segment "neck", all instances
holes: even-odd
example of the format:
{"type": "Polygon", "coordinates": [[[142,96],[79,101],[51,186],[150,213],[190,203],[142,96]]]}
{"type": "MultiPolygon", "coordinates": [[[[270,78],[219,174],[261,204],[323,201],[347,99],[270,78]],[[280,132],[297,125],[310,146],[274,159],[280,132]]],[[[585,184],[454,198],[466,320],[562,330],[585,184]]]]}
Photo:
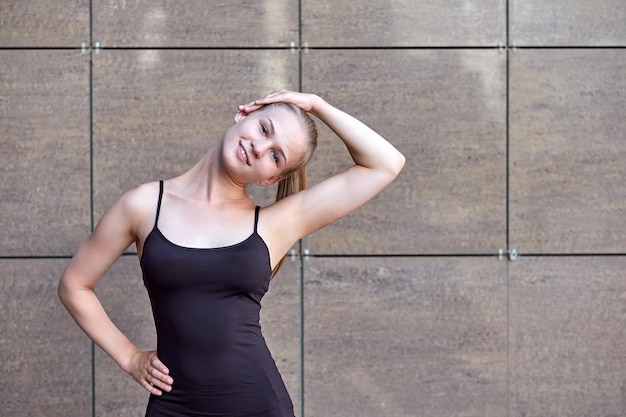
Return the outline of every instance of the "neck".
{"type": "Polygon", "coordinates": [[[210,149],[204,157],[189,170],[181,176],[174,179],[181,192],[198,199],[206,199],[211,202],[220,203],[248,203],[251,201],[247,193],[245,184],[238,184],[231,179],[226,172],[221,161],[221,149],[218,144],[210,149]]]}

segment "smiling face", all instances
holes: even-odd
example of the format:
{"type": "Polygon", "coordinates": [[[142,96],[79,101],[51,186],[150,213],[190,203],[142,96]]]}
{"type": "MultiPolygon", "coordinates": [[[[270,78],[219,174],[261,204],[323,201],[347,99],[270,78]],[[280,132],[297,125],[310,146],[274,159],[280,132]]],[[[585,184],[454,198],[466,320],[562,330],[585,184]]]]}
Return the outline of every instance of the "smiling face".
{"type": "Polygon", "coordinates": [[[239,117],[236,123],[226,131],[223,144],[223,155],[226,168],[235,181],[246,184],[258,182],[262,185],[268,185],[280,180],[285,173],[300,165],[307,155],[308,147],[305,129],[298,115],[286,106],[266,106],[244,117],[239,117]]]}

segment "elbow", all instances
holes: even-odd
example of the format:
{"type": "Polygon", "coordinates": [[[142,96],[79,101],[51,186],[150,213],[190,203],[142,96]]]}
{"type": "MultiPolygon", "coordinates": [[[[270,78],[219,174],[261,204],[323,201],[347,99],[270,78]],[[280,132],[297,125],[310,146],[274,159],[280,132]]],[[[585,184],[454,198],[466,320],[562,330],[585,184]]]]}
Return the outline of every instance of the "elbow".
{"type": "Polygon", "coordinates": [[[66,305],[67,299],[67,293],[68,295],[67,287],[64,281],[63,277],[62,277],[59,282],[58,286],[57,287],[57,295],[59,298],[62,304],[66,305]]]}
{"type": "Polygon", "coordinates": [[[390,170],[392,175],[394,179],[398,176],[404,167],[406,162],[406,158],[402,153],[398,152],[396,156],[393,160],[393,164],[391,164],[390,170]]]}
{"type": "Polygon", "coordinates": [[[72,303],[72,299],[75,292],[75,288],[71,284],[67,271],[66,271],[61,278],[58,284],[57,289],[57,295],[63,305],[68,309],[72,303]]]}
{"type": "Polygon", "coordinates": [[[399,157],[397,171],[398,175],[401,172],[405,165],[406,161],[406,157],[401,153],[399,153],[399,157]]]}
{"type": "Polygon", "coordinates": [[[395,180],[401,172],[406,162],[406,159],[404,155],[397,151],[395,153],[386,156],[384,163],[378,166],[377,170],[381,176],[381,179],[386,186],[395,180]]]}

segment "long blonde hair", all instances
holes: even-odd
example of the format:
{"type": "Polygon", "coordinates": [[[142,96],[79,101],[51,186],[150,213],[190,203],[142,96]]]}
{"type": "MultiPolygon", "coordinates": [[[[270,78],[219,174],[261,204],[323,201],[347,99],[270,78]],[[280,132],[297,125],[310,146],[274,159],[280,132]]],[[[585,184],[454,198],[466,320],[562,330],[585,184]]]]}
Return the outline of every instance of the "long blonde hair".
{"type": "MultiPolygon", "coordinates": [[[[317,145],[317,131],[315,123],[309,115],[297,106],[287,103],[277,103],[271,105],[279,105],[286,106],[294,112],[299,118],[305,130],[307,138],[307,151],[302,161],[294,167],[283,173],[283,178],[279,181],[276,196],[276,201],[280,200],[305,189],[307,185],[306,165],[311,158],[317,145]]],[[[274,268],[272,271],[271,279],[275,276],[279,269],[282,265],[287,255],[285,255],[274,268]]]]}

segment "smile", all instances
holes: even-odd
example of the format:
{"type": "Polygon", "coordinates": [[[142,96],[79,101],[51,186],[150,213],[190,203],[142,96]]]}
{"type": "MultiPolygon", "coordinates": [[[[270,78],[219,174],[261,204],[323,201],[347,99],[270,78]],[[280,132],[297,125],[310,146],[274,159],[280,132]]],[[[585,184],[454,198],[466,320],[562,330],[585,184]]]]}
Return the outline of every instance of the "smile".
{"type": "Polygon", "coordinates": [[[245,149],[241,143],[240,141],[239,145],[238,152],[241,160],[250,166],[248,155],[245,149]]]}

